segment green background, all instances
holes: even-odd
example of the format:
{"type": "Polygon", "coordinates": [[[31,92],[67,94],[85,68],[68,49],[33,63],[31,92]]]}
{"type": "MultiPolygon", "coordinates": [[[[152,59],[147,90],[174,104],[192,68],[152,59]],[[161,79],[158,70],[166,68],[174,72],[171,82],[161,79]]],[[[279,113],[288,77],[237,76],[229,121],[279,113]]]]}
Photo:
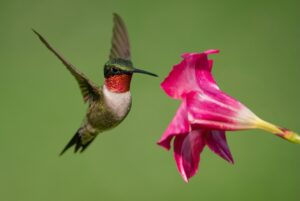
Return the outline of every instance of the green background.
{"type": "Polygon", "coordinates": [[[262,118],[300,132],[299,118],[300,32],[300,1],[121,1],[6,1],[0,0],[0,88],[1,92],[0,107],[0,201],[92,201],[101,200],[105,201],[118,200],[126,201],[181,200],[197,201],[230,200],[256,201],[261,200],[300,200],[300,145],[292,144],[259,130],[236,132],[228,132],[228,139],[236,164],[231,165],[206,149],[202,155],[199,172],[188,184],[184,183],[177,171],[172,154],[159,147],[156,143],[172,118],[180,102],[168,98],[158,86],[174,64],[180,62],[180,53],[217,48],[221,50],[221,54],[210,57],[215,60],[214,71],[215,77],[222,89],[245,104],[262,118]],[[132,82],[133,108],[127,119],[118,127],[101,135],[85,153],[75,155],[70,151],[60,158],[58,154],[77,129],[85,113],[86,107],[83,103],[79,89],[74,79],[60,62],[43,46],[29,28],[34,28],[41,33],[74,64],[99,85],[103,82],[102,67],[106,61],[110,45],[113,12],[120,13],[127,25],[131,41],[133,61],[137,66],[159,74],[159,79],[136,74],[132,82]]]}

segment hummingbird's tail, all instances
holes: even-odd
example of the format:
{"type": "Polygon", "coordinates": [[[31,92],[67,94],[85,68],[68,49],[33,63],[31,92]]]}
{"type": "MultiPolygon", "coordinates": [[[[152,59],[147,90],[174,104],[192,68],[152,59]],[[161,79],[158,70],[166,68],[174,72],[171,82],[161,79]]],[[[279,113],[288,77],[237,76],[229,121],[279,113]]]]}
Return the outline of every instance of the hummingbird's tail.
{"type": "Polygon", "coordinates": [[[79,128],[75,134],[64,148],[61,152],[60,155],[63,155],[67,150],[73,146],[75,146],[74,150],[74,154],[75,153],[80,150],[80,154],[81,153],[92,143],[96,136],[97,135],[92,135],[87,133],[83,133],[81,128],[79,128]],[[87,134],[89,139],[90,140],[85,139],[87,138],[87,134]],[[83,139],[83,138],[85,138],[84,142],[83,139]]]}

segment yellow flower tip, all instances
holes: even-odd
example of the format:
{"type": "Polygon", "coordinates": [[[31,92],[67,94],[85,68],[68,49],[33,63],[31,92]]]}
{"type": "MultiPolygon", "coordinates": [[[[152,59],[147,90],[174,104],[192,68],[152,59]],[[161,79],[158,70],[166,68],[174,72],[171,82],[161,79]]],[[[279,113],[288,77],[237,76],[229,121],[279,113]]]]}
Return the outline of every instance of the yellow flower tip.
{"type": "Polygon", "coordinates": [[[281,134],[277,134],[278,136],[283,138],[291,142],[298,144],[300,144],[300,138],[299,134],[296,133],[292,131],[286,129],[282,129],[282,133],[281,134]]]}
{"type": "Polygon", "coordinates": [[[300,144],[300,138],[299,134],[296,133],[290,130],[283,128],[281,128],[275,125],[260,119],[256,122],[256,128],[259,128],[274,134],[282,138],[294,143],[299,144],[300,144]]]}

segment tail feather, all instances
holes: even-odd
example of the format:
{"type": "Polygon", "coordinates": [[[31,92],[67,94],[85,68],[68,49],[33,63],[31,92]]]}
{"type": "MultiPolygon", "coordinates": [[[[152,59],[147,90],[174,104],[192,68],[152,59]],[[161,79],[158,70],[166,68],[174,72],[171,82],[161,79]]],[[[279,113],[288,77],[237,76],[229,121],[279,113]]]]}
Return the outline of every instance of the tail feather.
{"type": "Polygon", "coordinates": [[[75,146],[74,149],[74,153],[77,153],[80,149],[80,153],[82,153],[91,143],[95,138],[92,138],[91,140],[84,144],[83,142],[82,144],[81,133],[79,131],[81,130],[79,129],[71,139],[61,152],[60,155],[60,156],[64,154],[67,150],[73,146],[75,146]]]}
{"type": "Polygon", "coordinates": [[[80,153],[84,152],[87,147],[93,142],[95,138],[93,138],[93,139],[86,143],[87,144],[82,145],[82,150],[81,148],[80,153]]]}

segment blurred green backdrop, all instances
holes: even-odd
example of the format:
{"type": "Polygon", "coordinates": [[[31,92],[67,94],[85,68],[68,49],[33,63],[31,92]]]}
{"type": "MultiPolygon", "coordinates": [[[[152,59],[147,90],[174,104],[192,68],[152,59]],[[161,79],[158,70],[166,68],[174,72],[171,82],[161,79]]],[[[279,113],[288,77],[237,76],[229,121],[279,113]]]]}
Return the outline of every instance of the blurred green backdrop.
{"type": "Polygon", "coordinates": [[[124,1],[58,1],[10,1],[0,0],[0,87],[1,91],[0,108],[1,131],[0,138],[0,201],[73,201],[120,200],[124,201],[183,200],[231,200],[255,201],[262,200],[299,200],[300,172],[300,147],[261,131],[228,132],[228,139],[236,164],[232,166],[207,150],[203,152],[199,172],[188,184],[184,183],[177,171],[171,152],[167,152],[155,144],[172,118],[179,102],[169,99],[158,86],[174,64],[180,62],[180,54],[187,51],[201,51],[211,48],[219,48],[222,53],[211,57],[215,59],[214,74],[221,88],[247,105],[260,116],[270,121],[300,132],[299,118],[300,32],[300,1],[124,1]],[[102,67],[107,58],[110,45],[113,12],[119,13],[127,24],[131,41],[133,60],[136,65],[161,75],[158,79],[140,75],[135,76],[132,84],[133,108],[126,120],[117,128],[100,136],[83,155],[75,155],[70,151],[61,158],[58,154],[79,126],[86,109],[75,81],[65,68],[41,43],[31,31],[32,27],[39,31],[58,49],[83,72],[99,84],[103,82],[102,67]]]}

